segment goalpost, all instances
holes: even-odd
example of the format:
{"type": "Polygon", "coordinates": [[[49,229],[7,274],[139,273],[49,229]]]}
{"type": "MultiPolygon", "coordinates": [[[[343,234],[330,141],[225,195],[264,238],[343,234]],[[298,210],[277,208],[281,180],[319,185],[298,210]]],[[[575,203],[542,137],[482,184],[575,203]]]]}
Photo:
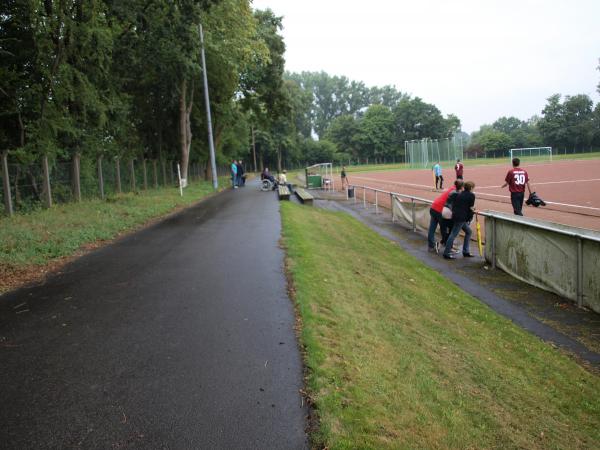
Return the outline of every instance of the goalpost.
{"type": "Polygon", "coordinates": [[[462,135],[456,133],[450,138],[446,138],[434,139],[426,138],[415,140],[405,141],[405,155],[410,168],[422,169],[423,168],[428,168],[437,161],[452,164],[458,159],[463,159],[464,147],[462,135]]]}
{"type": "Polygon", "coordinates": [[[552,161],[552,147],[533,147],[531,148],[520,148],[510,149],[510,159],[517,158],[534,158],[542,160],[547,160],[552,161]]]}
{"type": "Polygon", "coordinates": [[[322,163],[309,166],[305,168],[306,183],[306,187],[310,189],[311,188],[330,190],[334,190],[333,163],[322,163]]]}

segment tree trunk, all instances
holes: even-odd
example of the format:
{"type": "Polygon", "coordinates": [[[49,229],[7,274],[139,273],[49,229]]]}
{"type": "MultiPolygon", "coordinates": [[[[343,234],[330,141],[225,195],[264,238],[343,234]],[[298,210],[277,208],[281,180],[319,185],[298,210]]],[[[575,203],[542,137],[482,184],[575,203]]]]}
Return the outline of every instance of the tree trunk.
{"type": "Polygon", "coordinates": [[[277,169],[281,174],[282,168],[282,156],[281,147],[278,147],[277,152],[277,169]]]}
{"type": "Polygon", "coordinates": [[[189,156],[191,145],[191,140],[192,136],[191,129],[191,122],[190,118],[193,104],[193,96],[194,90],[193,85],[191,86],[188,103],[188,89],[187,80],[183,79],[180,89],[179,114],[180,141],[181,153],[181,170],[182,186],[186,188],[188,175],[189,156]]]}

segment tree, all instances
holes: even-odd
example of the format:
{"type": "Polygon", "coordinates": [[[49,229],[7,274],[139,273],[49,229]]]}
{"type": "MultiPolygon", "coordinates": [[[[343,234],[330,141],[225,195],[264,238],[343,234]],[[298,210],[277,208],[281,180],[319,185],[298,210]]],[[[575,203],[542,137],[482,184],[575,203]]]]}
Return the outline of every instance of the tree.
{"type": "Polygon", "coordinates": [[[333,119],[326,132],[325,138],[335,144],[338,150],[349,155],[351,158],[358,158],[360,155],[360,126],[359,121],[353,116],[348,114],[346,115],[339,116],[333,119]]]}
{"type": "Polygon", "coordinates": [[[403,98],[393,110],[394,117],[396,125],[396,134],[398,142],[402,142],[409,140],[428,138],[436,139],[448,136],[448,125],[438,108],[434,105],[425,103],[418,97],[413,99],[403,98]]]}
{"type": "Polygon", "coordinates": [[[473,133],[471,137],[471,148],[480,148],[484,151],[487,152],[510,149],[512,144],[511,137],[506,133],[493,128],[490,124],[481,126],[479,131],[473,133]]]}
{"type": "Polygon", "coordinates": [[[388,107],[381,105],[372,105],[367,110],[359,123],[359,128],[357,136],[357,140],[360,145],[360,150],[361,156],[378,160],[395,156],[396,152],[396,147],[394,137],[394,116],[388,107]]]}
{"type": "Polygon", "coordinates": [[[542,112],[543,116],[538,123],[538,127],[545,141],[554,147],[569,147],[573,149],[580,149],[591,145],[595,135],[594,124],[593,103],[587,95],[566,96],[562,103],[560,94],[556,94],[548,98],[547,104],[542,112]]]}

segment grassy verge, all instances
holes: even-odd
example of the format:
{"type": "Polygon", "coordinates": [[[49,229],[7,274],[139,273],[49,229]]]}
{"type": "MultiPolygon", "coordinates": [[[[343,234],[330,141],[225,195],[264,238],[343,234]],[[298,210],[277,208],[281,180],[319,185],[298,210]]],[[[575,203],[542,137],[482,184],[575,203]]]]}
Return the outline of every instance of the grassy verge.
{"type": "Polygon", "coordinates": [[[305,359],[309,371],[308,388],[314,400],[320,420],[320,428],[313,437],[317,444],[333,449],[358,448],[384,449],[389,448],[600,448],[600,379],[557,351],[498,315],[387,240],[347,215],[282,203],[284,239],[297,305],[303,324],[301,338],[306,351],[305,359]]]}
{"type": "Polygon", "coordinates": [[[70,256],[83,247],[100,241],[109,240],[124,232],[134,229],[152,219],[166,214],[178,208],[192,203],[212,193],[212,186],[209,182],[193,183],[185,190],[182,198],[178,190],[173,188],[152,190],[138,194],[123,194],[112,197],[104,201],[98,199],[85,201],[79,203],[59,204],[48,210],[40,209],[29,213],[0,218],[0,292],[26,281],[30,281],[31,273],[40,273],[40,268],[59,258],[70,256]]]}

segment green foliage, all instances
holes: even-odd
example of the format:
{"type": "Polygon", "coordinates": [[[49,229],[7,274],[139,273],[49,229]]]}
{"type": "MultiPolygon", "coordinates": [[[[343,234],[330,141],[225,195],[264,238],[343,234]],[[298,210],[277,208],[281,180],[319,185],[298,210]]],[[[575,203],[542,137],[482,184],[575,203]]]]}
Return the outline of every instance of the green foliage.
{"type": "Polygon", "coordinates": [[[512,146],[512,140],[509,134],[503,131],[497,130],[492,126],[486,125],[481,127],[479,131],[474,133],[471,138],[473,145],[479,145],[485,151],[493,151],[510,149],[512,146]]]}
{"type": "Polygon", "coordinates": [[[586,95],[566,96],[561,103],[561,94],[556,94],[548,98],[548,102],[543,111],[543,116],[538,123],[538,127],[546,143],[554,147],[565,147],[579,149],[590,147],[592,144],[599,145],[600,143],[598,131],[600,124],[598,117],[594,112],[592,100],[586,95]]]}

